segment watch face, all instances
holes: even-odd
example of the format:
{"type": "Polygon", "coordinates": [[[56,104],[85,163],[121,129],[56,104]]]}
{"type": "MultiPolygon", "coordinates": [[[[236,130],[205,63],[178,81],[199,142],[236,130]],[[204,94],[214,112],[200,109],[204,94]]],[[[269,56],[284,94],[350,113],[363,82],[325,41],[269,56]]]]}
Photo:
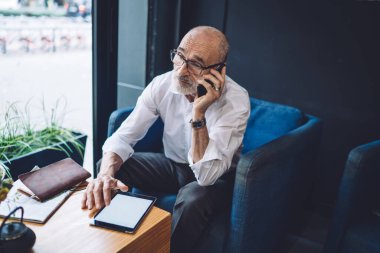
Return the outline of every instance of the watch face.
{"type": "Polygon", "coordinates": [[[202,126],[202,122],[201,121],[198,121],[194,122],[193,126],[196,128],[200,128],[202,126]]]}
{"type": "Polygon", "coordinates": [[[193,121],[191,120],[192,127],[195,128],[201,128],[205,126],[206,126],[206,119],[202,119],[202,120],[193,121]]]}

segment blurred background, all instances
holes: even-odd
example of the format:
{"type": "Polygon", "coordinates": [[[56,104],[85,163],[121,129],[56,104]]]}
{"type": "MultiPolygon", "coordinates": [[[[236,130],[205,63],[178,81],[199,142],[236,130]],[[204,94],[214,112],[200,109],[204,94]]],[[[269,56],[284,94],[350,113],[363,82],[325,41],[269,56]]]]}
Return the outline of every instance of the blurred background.
{"type": "Polygon", "coordinates": [[[92,172],[92,58],[92,1],[81,0],[0,0],[0,113],[4,113],[9,103],[17,103],[23,106],[29,101],[28,107],[34,122],[42,127],[41,112],[42,101],[48,108],[54,108],[58,99],[65,105],[65,111],[63,117],[63,126],[88,135],[88,140],[86,148],[84,167],[92,172]]]}

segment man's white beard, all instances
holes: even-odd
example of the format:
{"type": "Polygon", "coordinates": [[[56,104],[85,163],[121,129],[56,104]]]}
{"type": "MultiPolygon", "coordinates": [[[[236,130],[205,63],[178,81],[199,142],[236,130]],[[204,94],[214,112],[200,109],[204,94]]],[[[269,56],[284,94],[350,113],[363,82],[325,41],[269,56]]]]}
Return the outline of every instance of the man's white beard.
{"type": "Polygon", "coordinates": [[[173,76],[173,80],[175,85],[175,89],[180,93],[184,95],[192,95],[196,94],[197,90],[196,86],[192,81],[187,79],[186,81],[193,84],[189,85],[182,85],[178,78],[174,74],[173,76]]]}

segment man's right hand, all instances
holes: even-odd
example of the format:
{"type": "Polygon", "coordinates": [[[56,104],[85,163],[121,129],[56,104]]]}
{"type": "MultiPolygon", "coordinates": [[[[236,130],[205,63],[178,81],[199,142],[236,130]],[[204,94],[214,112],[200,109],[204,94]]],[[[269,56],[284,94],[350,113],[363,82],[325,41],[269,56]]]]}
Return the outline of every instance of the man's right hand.
{"type": "Polygon", "coordinates": [[[82,209],[88,208],[90,210],[94,208],[99,209],[105,205],[109,206],[112,196],[112,190],[117,190],[128,191],[128,186],[127,186],[119,180],[115,179],[114,176],[117,170],[119,169],[123,162],[121,158],[117,154],[112,152],[109,152],[104,154],[101,165],[100,173],[99,173],[97,178],[93,180],[88,184],[85,192],[82,199],[82,209]]]}
{"type": "Polygon", "coordinates": [[[99,209],[105,205],[109,206],[112,196],[112,190],[117,190],[119,189],[123,191],[128,191],[128,186],[127,186],[119,180],[118,180],[111,176],[107,175],[99,175],[96,179],[92,180],[88,185],[82,199],[82,210],[87,208],[90,210],[94,208],[99,209]]]}

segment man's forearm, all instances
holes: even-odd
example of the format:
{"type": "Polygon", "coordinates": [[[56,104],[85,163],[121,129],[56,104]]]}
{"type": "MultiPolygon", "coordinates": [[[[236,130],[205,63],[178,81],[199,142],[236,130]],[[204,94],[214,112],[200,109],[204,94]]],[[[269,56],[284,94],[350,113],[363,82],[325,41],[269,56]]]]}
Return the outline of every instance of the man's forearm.
{"type": "Polygon", "coordinates": [[[198,129],[193,128],[192,131],[192,152],[193,162],[195,163],[202,159],[204,155],[209,142],[209,140],[208,131],[206,126],[203,127],[198,129]]]}
{"type": "Polygon", "coordinates": [[[103,155],[103,156],[100,170],[99,175],[108,175],[113,177],[120,168],[123,163],[122,159],[120,156],[113,152],[108,152],[103,155]]]}
{"type": "MultiPolygon", "coordinates": [[[[192,148],[191,153],[192,151],[193,162],[195,163],[202,159],[204,155],[209,142],[209,139],[208,130],[206,126],[204,126],[200,128],[192,128],[192,148]]],[[[205,115],[205,113],[201,113],[198,111],[193,111],[193,121],[196,120],[204,119],[205,115]]]]}

